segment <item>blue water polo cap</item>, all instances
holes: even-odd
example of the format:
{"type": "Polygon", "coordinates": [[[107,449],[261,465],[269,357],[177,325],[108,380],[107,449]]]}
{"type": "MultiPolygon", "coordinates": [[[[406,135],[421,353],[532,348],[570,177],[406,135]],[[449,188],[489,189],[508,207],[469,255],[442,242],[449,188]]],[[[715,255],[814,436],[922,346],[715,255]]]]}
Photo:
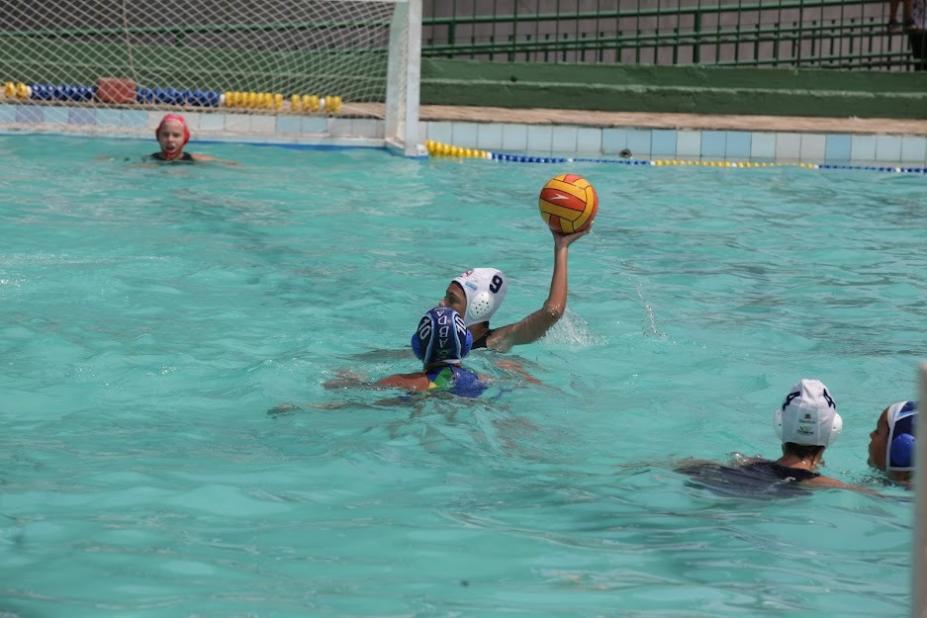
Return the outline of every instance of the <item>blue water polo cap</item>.
{"type": "Polygon", "coordinates": [[[889,428],[886,468],[891,471],[912,471],[914,467],[916,447],[915,429],[918,413],[917,402],[911,401],[896,402],[888,408],[886,419],[889,428]]]}
{"type": "Polygon", "coordinates": [[[427,312],[420,320],[417,328],[411,339],[411,346],[416,355],[426,366],[436,364],[459,365],[461,361],[469,352],[472,346],[472,336],[460,315],[450,307],[435,307],[427,312]]]}

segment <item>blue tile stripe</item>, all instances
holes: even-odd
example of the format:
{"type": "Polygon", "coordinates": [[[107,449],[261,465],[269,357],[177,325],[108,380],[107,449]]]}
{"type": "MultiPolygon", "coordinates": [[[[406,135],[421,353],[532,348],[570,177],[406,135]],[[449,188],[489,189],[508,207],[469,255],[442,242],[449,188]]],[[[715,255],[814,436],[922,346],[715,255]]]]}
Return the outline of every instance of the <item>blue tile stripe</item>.
{"type": "Polygon", "coordinates": [[[825,161],[835,161],[846,162],[851,160],[852,142],[851,136],[847,134],[828,134],[825,139],[825,161]]]}

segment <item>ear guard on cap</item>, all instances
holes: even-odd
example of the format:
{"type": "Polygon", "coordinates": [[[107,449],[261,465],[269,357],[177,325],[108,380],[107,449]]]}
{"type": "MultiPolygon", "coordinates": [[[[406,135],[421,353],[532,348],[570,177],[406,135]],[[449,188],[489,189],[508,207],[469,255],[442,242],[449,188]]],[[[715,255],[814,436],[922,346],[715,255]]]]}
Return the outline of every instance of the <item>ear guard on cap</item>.
{"type": "Polygon", "coordinates": [[[905,433],[897,436],[891,442],[887,457],[888,461],[887,470],[894,471],[912,471],[914,467],[916,443],[916,439],[913,435],[905,433]]]}
{"type": "MultiPolygon", "coordinates": [[[[842,432],[843,426],[842,416],[835,412],[826,446],[834,442],[842,432]]],[[[782,440],[783,434],[783,416],[784,408],[778,408],[774,414],[774,425],[776,433],[778,439],[782,440]]]]}
{"type": "Polygon", "coordinates": [[[463,288],[467,303],[464,319],[466,326],[488,321],[503,302],[507,289],[507,280],[505,276],[500,270],[492,268],[476,268],[465,272],[452,280],[457,283],[463,288]]]}
{"type": "Polygon", "coordinates": [[[886,470],[904,472],[914,470],[916,447],[915,427],[918,414],[917,402],[911,401],[897,402],[888,408],[887,419],[889,430],[886,452],[886,470]]]}
{"type": "Polygon", "coordinates": [[[835,412],[828,441],[828,445],[834,442],[839,436],[842,432],[843,426],[843,422],[842,418],[839,413],[835,412]]]}

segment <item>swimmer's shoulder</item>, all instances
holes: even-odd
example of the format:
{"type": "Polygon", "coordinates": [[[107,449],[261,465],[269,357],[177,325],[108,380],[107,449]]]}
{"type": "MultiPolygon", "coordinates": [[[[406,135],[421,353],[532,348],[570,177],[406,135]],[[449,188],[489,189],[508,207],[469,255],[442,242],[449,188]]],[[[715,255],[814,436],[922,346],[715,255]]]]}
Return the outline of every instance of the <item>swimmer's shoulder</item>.
{"type": "Polygon", "coordinates": [[[675,470],[690,477],[690,482],[720,494],[745,497],[798,495],[805,493],[802,488],[831,488],[846,489],[877,496],[877,493],[867,488],[849,484],[816,472],[784,466],[775,461],[758,458],[740,459],[734,464],[723,464],[715,461],[697,460],[687,460],[675,466],[675,470]]]}
{"type": "Polygon", "coordinates": [[[785,466],[775,461],[761,459],[757,459],[752,461],[738,464],[738,467],[744,471],[753,472],[760,475],[765,475],[771,478],[792,482],[807,482],[822,476],[821,474],[813,471],[785,466]]]}
{"type": "Polygon", "coordinates": [[[233,160],[223,159],[209,155],[201,154],[197,153],[192,155],[194,162],[208,163],[231,167],[238,167],[239,163],[233,160]]]}
{"type": "Polygon", "coordinates": [[[488,343],[487,342],[490,336],[495,332],[494,329],[489,328],[478,338],[474,340],[471,346],[471,350],[480,349],[484,349],[488,347],[488,343]]]}
{"type": "Polygon", "coordinates": [[[691,460],[675,467],[676,471],[689,477],[688,485],[707,489],[717,494],[735,497],[766,497],[772,495],[799,495],[804,492],[798,487],[806,485],[793,477],[784,478],[780,471],[775,468],[775,461],[760,459],[756,459],[747,463],[725,464],[714,461],[691,460]]]}

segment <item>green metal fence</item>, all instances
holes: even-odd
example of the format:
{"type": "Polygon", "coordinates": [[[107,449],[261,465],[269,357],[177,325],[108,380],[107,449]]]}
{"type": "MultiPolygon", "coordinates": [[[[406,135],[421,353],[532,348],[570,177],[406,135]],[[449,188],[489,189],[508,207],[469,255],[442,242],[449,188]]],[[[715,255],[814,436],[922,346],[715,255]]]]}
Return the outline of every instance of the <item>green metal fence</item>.
{"type": "MultiPolygon", "coordinates": [[[[817,67],[892,70],[925,69],[925,32],[889,27],[888,0],[762,0],[719,3],[705,0],[425,0],[423,27],[423,56],[508,62],[581,63],[611,64],[817,67]]],[[[900,5],[896,19],[902,20],[900,5]]]]}

